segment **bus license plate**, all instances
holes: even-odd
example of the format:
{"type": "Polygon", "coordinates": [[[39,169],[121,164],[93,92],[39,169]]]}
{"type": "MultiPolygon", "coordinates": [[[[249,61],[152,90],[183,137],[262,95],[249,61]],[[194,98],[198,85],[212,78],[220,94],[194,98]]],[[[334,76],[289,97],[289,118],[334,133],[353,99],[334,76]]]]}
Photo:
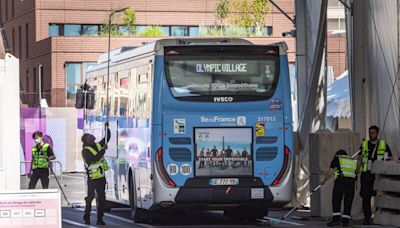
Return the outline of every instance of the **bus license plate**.
{"type": "Polygon", "coordinates": [[[238,185],[239,183],[239,179],[237,178],[213,178],[209,180],[209,184],[214,186],[229,185],[238,185]]]}

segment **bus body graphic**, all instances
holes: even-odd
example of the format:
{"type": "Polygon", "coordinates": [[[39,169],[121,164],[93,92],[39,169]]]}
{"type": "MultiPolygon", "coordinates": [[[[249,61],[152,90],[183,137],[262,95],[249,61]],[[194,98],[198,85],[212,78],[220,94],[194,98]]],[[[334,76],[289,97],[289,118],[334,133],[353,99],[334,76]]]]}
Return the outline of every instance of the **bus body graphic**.
{"type": "Polygon", "coordinates": [[[108,200],[126,204],[146,210],[156,210],[163,207],[195,207],[224,209],[236,206],[240,208],[247,207],[263,210],[269,207],[280,207],[291,200],[291,193],[293,149],[290,89],[286,45],[282,43],[271,45],[256,45],[241,39],[164,39],[135,48],[121,48],[115,51],[111,60],[110,81],[107,82],[107,62],[99,60],[99,64],[91,67],[87,73],[87,82],[95,91],[96,102],[94,110],[86,110],[84,130],[101,137],[107,112],[112,128],[112,137],[106,156],[110,169],[106,174],[107,181],[106,192],[108,200]],[[108,86],[110,97],[109,108],[106,99],[106,90],[108,86]]]}

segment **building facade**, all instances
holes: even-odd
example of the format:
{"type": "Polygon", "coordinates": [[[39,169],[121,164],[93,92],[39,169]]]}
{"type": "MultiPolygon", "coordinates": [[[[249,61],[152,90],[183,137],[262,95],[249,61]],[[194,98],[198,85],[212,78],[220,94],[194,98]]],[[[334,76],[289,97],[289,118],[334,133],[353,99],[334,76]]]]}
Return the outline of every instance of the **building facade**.
{"type": "MultiPolygon", "coordinates": [[[[28,0],[19,1],[12,0],[0,0],[0,17],[11,53],[20,59],[21,102],[28,106],[35,107],[39,105],[41,98],[45,98],[49,106],[56,107],[68,107],[74,105],[74,96],[77,86],[84,82],[85,70],[92,64],[96,63],[100,54],[108,50],[108,37],[101,34],[102,26],[107,22],[109,13],[114,10],[129,6],[136,11],[137,18],[136,27],[138,34],[149,26],[157,25],[161,27],[164,37],[179,37],[183,36],[196,37],[201,36],[200,28],[206,26],[220,25],[221,21],[217,19],[214,13],[218,0],[114,0],[107,1],[101,0],[28,0]]],[[[292,30],[294,26],[287,18],[270,4],[271,13],[267,16],[263,37],[245,37],[257,44],[269,44],[284,41],[288,44],[289,62],[294,65],[295,59],[295,40],[291,37],[282,37],[282,33],[292,30]]],[[[160,38],[152,38],[137,36],[120,36],[112,37],[111,44],[112,49],[122,46],[139,46],[146,42],[153,41],[160,38]]],[[[294,0],[276,0],[275,2],[292,18],[294,18],[294,0]]],[[[122,25],[122,15],[118,15],[113,18],[113,23],[122,25]]],[[[124,33],[127,29],[120,25],[118,29],[124,33]]],[[[335,73],[341,71],[336,65],[335,73]]],[[[342,42],[337,40],[333,37],[333,42],[342,42]]],[[[334,53],[338,51],[335,43],[334,53]]]]}

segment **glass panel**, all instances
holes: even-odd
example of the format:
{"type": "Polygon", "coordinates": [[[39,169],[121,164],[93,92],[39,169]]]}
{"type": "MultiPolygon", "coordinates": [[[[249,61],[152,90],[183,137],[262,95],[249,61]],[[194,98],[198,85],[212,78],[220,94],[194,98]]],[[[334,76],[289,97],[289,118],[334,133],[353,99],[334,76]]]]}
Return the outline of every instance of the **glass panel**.
{"type": "Polygon", "coordinates": [[[83,78],[81,79],[85,80],[86,78],[86,73],[90,66],[98,65],[97,64],[97,62],[84,62],[83,65],[83,78]]]}
{"type": "Polygon", "coordinates": [[[81,64],[79,63],[70,63],[66,65],[67,71],[67,84],[80,84],[82,83],[81,76],[81,64]]]}
{"type": "Polygon", "coordinates": [[[189,27],[189,36],[196,36],[196,37],[200,36],[199,29],[199,27],[189,27]]]}
{"type": "Polygon", "coordinates": [[[49,27],[49,34],[47,34],[51,37],[53,36],[57,36],[61,35],[58,33],[60,32],[59,25],[55,24],[50,24],[49,27]]]}
{"type": "Polygon", "coordinates": [[[169,33],[170,27],[168,26],[162,26],[161,28],[163,31],[163,35],[166,36],[170,36],[170,31],[169,33]]]}
{"type": "Polygon", "coordinates": [[[83,28],[82,35],[94,36],[98,36],[99,34],[99,26],[97,25],[83,25],[83,28]]]}
{"type": "Polygon", "coordinates": [[[172,33],[172,36],[188,36],[188,28],[184,26],[174,26],[170,27],[173,29],[171,29],[172,33]]]}
{"type": "Polygon", "coordinates": [[[140,26],[136,26],[136,33],[139,34],[146,30],[146,29],[150,27],[151,26],[146,26],[138,25],[140,26]]]}
{"type": "Polygon", "coordinates": [[[66,24],[65,26],[64,24],[64,36],[80,36],[81,34],[81,25],[66,24]]]}
{"type": "Polygon", "coordinates": [[[71,100],[74,99],[75,99],[76,93],[78,87],[76,86],[68,86],[66,87],[67,93],[67,99],[71,100]]]}
{"type": "Polygon", "coordinates": [[[118,29],[121,35],[129,35],[129,30],[128,26],[121,25],[117,27],[119,28],[118,29]]]}
{"type": "Polygon", "coordinates": [[[271,36],[272,34],[272,27],[270,26],[266,26],[268,27],[264,27],[263,31],[263,35],[267,36],[271,36]]]}

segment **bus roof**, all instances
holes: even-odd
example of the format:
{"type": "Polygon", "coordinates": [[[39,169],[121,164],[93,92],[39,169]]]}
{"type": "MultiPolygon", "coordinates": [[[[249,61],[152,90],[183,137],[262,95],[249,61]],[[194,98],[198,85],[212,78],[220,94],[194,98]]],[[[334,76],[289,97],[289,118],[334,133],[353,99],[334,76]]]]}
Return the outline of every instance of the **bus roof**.
{"type": "MultiPolygon", "coordinates": [[[[170,46],[179,46],[202,45],[208,45],[212,44],[225,45],[255,45],[249,41],[245,39],[237,38],[176,38],[170,39],[161,39],[154,42],[144,43],[144,45],[139,47],[125,46],[110,51],[110,67],[116,65],[120,62],[133,58],[145,55],[150,53],[163,54],[163,47],[170,46]]],[[[99,56],[98,65],[90,66],[86,73],[88,73],[107,68],[108,51],[99,56]]],[[[281,56],[282,55],[286,54],[287,46],[285,42],[281,42],[272,44],[268,46],[279,46],[280,52],[281,56]]]]}

